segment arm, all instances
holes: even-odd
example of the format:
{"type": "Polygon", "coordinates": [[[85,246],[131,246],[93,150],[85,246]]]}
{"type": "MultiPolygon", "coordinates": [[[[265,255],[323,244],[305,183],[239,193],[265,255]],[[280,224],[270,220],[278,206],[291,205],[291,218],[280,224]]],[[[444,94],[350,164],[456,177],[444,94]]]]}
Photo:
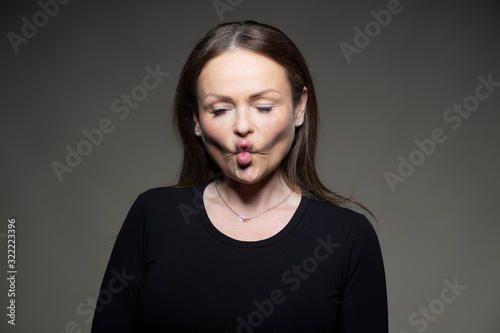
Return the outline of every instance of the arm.
{"type": "Polygon", "coordinates": [[[125,333],[140,332],[139,323],[138,300],[140,285],[145,273],[145,259],[146,233],[145,228],[146,212],[144,206],[144,194],[140,194],[129,211],[116,240],[102,283],[92,325],[92,333],[99,333],[104,332],[108,333],[117,332],[125,333]]]}
{"type": "Polygon", "coordinates": [[[376,233],[369,221],[362,214],[360,218],[353,222],[346,240],[346,246],[343,255],[343,290],[340,313],[340,320],[338,328],[338,333],[388,333],[388,313],[385,274],[380,246],[376,233]]]}

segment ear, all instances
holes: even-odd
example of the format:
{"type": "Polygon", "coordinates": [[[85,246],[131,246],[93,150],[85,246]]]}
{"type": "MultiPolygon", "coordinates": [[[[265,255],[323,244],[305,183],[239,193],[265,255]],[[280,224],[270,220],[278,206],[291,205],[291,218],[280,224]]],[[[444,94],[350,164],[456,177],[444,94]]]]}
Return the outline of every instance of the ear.
{"type": "Polygon", "coordinates": [[[198,115],[194,112],[193,113],[193,119],[195,124],[194,128],[194,132],[196,136],[201,136],[201,126],[200,124],[198,115]]]}
{"type": "Polygon", "coordinates": [[[307,103],[308,95],[308,91],[306,87],[304,85],[301,97],[295,108],[295,125],[296,127],[300,126],[304,123],[306,107],[307,103]]]}

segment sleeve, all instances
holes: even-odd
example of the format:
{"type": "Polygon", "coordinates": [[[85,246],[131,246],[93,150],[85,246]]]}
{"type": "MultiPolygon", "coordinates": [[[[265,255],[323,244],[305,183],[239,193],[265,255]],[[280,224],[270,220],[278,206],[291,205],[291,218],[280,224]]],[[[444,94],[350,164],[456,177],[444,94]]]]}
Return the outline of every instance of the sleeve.
{"type": "Polygon", "coordinates": [[[338,333],[388,333],[388,315],[387,296],[385,274],[381,250],[377,236],[374,229],[368,219],[362,215],[357,215],[361,217],[354,221],[347,236],[346,246],[342,255],[343,277],[342,297],[340,311],[340,317],[338,333]]]}
{"type": "Polygon", "coordinates": [[[107,266],[99,293],[92,325],[91,333],[109,333],[118,332],[123,333],[140,332],[139,322],[138,299],[141,283],[145,274],[145,260],[146,234],[145,226],[146,214],[144,194],[140,194],[130,209],[120,230],[115,243],[107,266]]]}

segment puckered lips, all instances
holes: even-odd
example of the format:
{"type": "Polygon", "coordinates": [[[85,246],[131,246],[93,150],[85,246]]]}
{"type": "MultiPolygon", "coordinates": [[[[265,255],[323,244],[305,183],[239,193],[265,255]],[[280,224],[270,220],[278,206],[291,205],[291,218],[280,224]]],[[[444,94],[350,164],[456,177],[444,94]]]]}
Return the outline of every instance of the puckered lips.
{"type": "Polygon", "coordinates": [[[247,139],[242,139],[237,142],[237,152],[238,150],[237,157],[238,162],[241,166],[245,166],[250,164],[252,160],[251,149],[252,151],[252,143],[247,139]]]}

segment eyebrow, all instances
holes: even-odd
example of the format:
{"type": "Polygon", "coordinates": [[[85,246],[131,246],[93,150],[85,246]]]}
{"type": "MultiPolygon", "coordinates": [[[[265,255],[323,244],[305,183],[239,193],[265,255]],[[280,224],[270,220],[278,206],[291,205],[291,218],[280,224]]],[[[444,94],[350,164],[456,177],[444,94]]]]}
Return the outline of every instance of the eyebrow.
{"type": "MultiPolygon", "coordinates": [[[[282,94],[278,91],[274,89],[268,89],[261,91],[254,94],[250,95],[250,99],[254,99],[268,93],[277,93],[281,95],[282,94]]],[[[214,93],[207,93],[203,98],[204,101],[207,97],[212,96],[220,99],[226,101],[231,101],[232,99],[231,97],[214,93]]]]}

